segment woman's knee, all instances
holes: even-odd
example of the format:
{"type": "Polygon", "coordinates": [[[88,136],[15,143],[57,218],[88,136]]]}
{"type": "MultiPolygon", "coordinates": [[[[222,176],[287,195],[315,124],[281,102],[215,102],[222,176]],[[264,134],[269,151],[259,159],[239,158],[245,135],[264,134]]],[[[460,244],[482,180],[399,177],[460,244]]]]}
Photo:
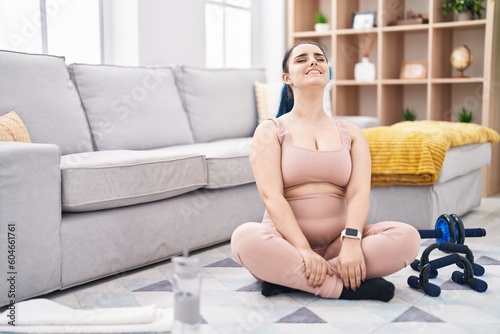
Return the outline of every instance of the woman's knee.
{"type": "Polygon", "coordinates": [[[410,263],[416,258],[418,254],[420,249],[421,241],[420,235],[415,227],[409,224],[403,223],[398,227],[401,229],[402,241],[403,246],[406,250],[405,254],[408,256],[406,260],[410,263]]]}
{"type": "Polygon", "coordinates": [[[239,261],[241,261],[240,258],[241,254],[246,252],[247,250],[249,251],[256,246],[261,233],[258,232],[261,230],[262,224],[260,223],[244,223],[235,229],[232,234],[230,243],[232,252],[235,258],[239,261]]]}

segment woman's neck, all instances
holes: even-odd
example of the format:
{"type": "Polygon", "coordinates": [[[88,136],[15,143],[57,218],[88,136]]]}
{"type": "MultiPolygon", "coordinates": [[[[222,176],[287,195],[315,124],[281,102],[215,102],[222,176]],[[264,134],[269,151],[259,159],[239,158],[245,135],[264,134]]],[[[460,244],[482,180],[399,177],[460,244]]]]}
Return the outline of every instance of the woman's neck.
{"type": "Polygon", "coordinates": [[[312,120],[320,118],[326,116],[323,106],[323,90],[314,89],[306,91],[298,90],[294,91],[294,105],[291,111],[296,117],[312,120]]]}

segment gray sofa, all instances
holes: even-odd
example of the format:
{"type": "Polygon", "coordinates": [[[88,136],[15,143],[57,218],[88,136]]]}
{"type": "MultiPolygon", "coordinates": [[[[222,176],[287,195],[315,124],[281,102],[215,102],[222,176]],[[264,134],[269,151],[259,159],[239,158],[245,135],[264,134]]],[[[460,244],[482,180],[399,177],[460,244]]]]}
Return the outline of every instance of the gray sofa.
{"type": "Polygon", "coordinates": [[[0,51],[0,115],[15,110],[27,127],[32,143],[0,142],[0,245],[2,274],[14,280],[0,279],[0,305],[40,295],[167,259],[186,250],[195,250],[228,240],[235,227],[245,221],[261,221],[263,210],[248,161],[248,146],[257,122],[253,83],[265,80],[264,69],[235,70],[208,70],[181,66],[161,67],[126,67],[77,64],[67,65],[62,57],[0,51]],[[9,235],[14,245],[9,265],[9,235]]]}

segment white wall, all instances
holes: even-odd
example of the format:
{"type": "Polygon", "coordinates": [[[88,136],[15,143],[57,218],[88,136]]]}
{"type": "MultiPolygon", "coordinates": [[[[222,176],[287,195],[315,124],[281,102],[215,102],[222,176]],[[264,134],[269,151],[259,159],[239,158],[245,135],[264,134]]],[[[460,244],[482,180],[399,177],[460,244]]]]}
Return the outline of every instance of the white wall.
{"type": "Polygon", "coordinates": [[[109,0],[103,2],[104,28],[104,63],[108,64],[123,65],[127,65],[131,66],[139,64],[139,41],[138,30],[139,26],[138,15],[138,0],[109,0]]]}
{"type": "Polygon", "coordinates": [[[252,0],[252,24],[254,28],[252,39],[252,47],[253,51],[252,56],[253,62],[253,66],[266,68],[267,82],[281,82],[281,64],[283,56],[286,50],[286,0],[252,0]]]}
{"type": "Polygon", "coordinates": [[[146,1],[139,1],[138,13],[139,27],[139,65],[178,64],[193,66],[205,66],[205,17],[204,12],[205,0],[185,0],[179,1],[150,0],[146,1]]]}
{"type": "MultiPolygon", "coordinates": [[[[205,67],[205,0],[184,0],[180,1],[166,0],[112,0],[105,2],[104,12],[106,25],[105,30],[105,62],[110,64],[127,65],[161,65],[180,64],[201,67],[205,67]]],[[[252,0],[252,66],[266,68],[266,74],[268,82],[281,82],[281,61],[286,48],[286,0],[252,0]]]]}

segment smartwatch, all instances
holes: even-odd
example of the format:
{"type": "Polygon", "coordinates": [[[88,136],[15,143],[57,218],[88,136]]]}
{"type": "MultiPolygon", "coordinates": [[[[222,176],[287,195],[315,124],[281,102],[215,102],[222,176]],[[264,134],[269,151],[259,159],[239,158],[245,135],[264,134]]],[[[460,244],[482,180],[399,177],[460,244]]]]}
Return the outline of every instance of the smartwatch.
{"type": "Polygon", "coordinates": [[[357,229],[351,228],[346,228],[342,231],[341,236],[341,240],[342,240],[345,238],[343,237],[354,238],[361,240],[361,234],[357,229]]]}

